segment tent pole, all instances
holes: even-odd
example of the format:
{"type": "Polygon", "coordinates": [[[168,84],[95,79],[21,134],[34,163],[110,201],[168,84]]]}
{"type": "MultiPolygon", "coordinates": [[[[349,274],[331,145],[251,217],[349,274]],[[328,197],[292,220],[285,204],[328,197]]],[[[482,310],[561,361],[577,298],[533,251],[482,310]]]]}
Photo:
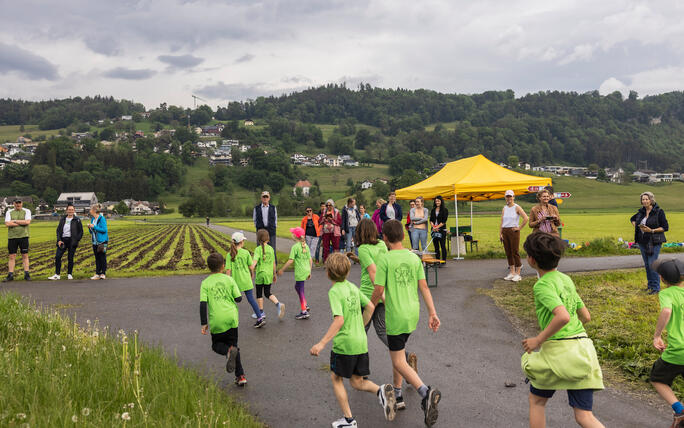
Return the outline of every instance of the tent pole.
{"type": "Polygon", "coordinates": [[[458,207],[457,203],[458,205],[457,193],[454,193],[455,203],[456,224],[457,236],[456,244],[457,246],[457,254],[456,258],[453,259],[455,260],[461,260],[464,258],[460,256],[460,243],[459,226],[458,207]]]}
{"type": "Polygon", "coordinates": [[[474,236],[473,225],[473,200],[471,196],[470,213],[470,220],[471,236],[474,236]]]}

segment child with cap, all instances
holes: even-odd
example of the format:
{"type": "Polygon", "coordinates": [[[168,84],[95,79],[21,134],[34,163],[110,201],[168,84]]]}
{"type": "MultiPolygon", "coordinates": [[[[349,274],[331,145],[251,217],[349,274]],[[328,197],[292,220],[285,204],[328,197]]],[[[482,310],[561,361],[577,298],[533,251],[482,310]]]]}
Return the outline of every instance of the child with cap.
{"type": "Polygon", "coordinates": [[[265,321],[263,319],[263,311],[261,311],[255,299],[252,280],[251,255],[248,250],[243,248],[246,238],[242,232],[239,231],[232,234],[231,239],[231,246],[228,254],[226,258],[226,274],[232,277],[237,284],[240,291],[245,293],[247,300],[251,306],[257,319],[261,318],[261,321],[257,320],[255,328],[261,327],[265,321]]]}
{"type": "Polygon", "coordinates": [[[661,278],[669,287],[659,293],[659,298],[661,309],[653,339],[653,344],[655,348],[662,352],[661,356],[653,365],[650,375],[650,381],[658,393],[672,408],[674,412],[674,419],[671,427],[676,428],[684,427],[684,407],[674,394],[671,387],[673,380],[678,376],[684,376],[684,285],[681,278],[684,274],[684,263],[676,259],[658,259],[652,265],[652,269],[659,274],[661,278]],[[662,333],[666,327],[668,334],[667,346],[663,341],[662,333]]]}
{"type": "Polygon", "coordinates": [[[306,280],[310,279],[313,262],[309,248],[305,241],[305,230],[299,227],[289,229],[295,242],[291,248],[288,260],[278,272],[278,275],[282,275],[285,269],[294,263],[295,290],[300,300],[301,312],[294,317],[299,320],[308,319],[310,315],[305,295],[304,286],[306,280]]]}

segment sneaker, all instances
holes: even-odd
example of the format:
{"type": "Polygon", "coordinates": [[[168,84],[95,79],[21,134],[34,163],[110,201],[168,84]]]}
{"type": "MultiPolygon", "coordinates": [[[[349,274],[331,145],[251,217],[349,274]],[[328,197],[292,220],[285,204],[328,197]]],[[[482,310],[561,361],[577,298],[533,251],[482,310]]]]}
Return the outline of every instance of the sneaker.
{"type": "Polygon", "coordinates": [[[415,353],[412,352],[408,353],[408,354],[406,359],[409,366],[417,373],[417,357],[415,353]]]}
{"type": "Polygon", "coordinates": [[[396,411],[396,403],[393,385],[389,384],[382,384],[377,394],[379,401],[380,405],[383,407],[385,419],[389,421],[394,420],[396,411]]]}
{"type": "Polygon", "coordinates": [[[101,280],[105,280],[106,278],[105,274],[101,274],[100,277],[101,280]]]}
{"type": "Polygon", "coordinates": [[[265,319],[262,317],[257,320],[254,325],[254,328],[259,328],[263,327],[266,323],[265,319]]]}
{"type": "Polygon", "coordinates": [[[675,413],[673,416],[673,422],[671,426],[671,428],[680,428],[684,427],[684,413],[675,413]]]}
{"type": "Polygon", "coordinates": [[[68,274],[67,279],[69,280],[73,280],[73,276],[70,274],[68,274]]]}
{"type": "Polygon", "coordinates": [[[503,279],[508,281],[512,280],[515,276],[514,274],[509,273],[508,275],[503,278],[503,279]]]}
{"type": "Polygon", "coordinates": [[[246,385],[247,381],[245,376],[243,375],[236,377],[235,382],[236,385],[240,387],[244,387],[246,385]]]}
{"type": "MultiPolygon", "coordinates": [[[[257,315],[254,313],[250,316],[254,319],[257,319],[257,315]]],[[[261,317],[264,318],[266,317],[266,315],[262,310],[261,315],[261,317]]]]}
{"type": "Polygon", "coordinates": [[[6,278],[1,281],[4,282],[9,282],[14,280],[14,274],[12,273],[8,273],[6,278]]]}
{"type": "Polygon", "coordinates": [[[514,275],[512,279],[511,280],[511,281],[516,282],[522,281],[520,280],[522,279],[521,275],[514,275]]]}
{"type": "Polygon", "coordinates": [[[430,427],[435,424],[438,418],[438,409],[437,405],[441,399],[441,392],[438,390],[430,386],[428,389],[426,397],[421,401],[421,406],[424,411],[424,421],[426,426],[430,427]]]}
{"type": "Polygon", "coordinates": [[[278,318],[282,320],[285,314],[285,306],[283,303],[279,302],[277,307],[278,309],[278,318]]]}
{"type": "Polygon", "coordinates": [[[25,271],[24,274],[24,280],[27,281],[31,281],[31,277],[29,272],[25,271]]]}
{"type": "Polygon", "coordinates": [[[299,314],[295,316],[295,319],[299,320],[308,319],[310,316],[308,312],[300,312],[299,314]]]}
{"type": "Polygon", "coordinates": [[[406,406],[402,396],[396,396],[395,400],[396,402],[396,409],[397,411],[406,409],[406,406]]]}
{"type": "Polygon", "coordinates": [[[235,371],[236,364],[236,360],[238,351],[237,347],[231,346],[228,351],[227,355],[226,370],[229,374],[235,371]]]}
{"type": "Polygon", "coordinates": [[[94,280],[100,280],[100,275],[97,275],[97,274],[93,276],[89,279],[94,280]]]}
{"type": "Polygon", "coordinates": [[[50,280],[59,280],[61,279],[60,275],[56,274],[47,278],[50,280]]]}
{"type": "Polygon", "coordinates": [[[337,428],[358,427],[357,422],[354,418],[351,422],[347,422],[346,418],[344,417],[343,417],[333,422],[332,423],[332,428],[337,428]]]}

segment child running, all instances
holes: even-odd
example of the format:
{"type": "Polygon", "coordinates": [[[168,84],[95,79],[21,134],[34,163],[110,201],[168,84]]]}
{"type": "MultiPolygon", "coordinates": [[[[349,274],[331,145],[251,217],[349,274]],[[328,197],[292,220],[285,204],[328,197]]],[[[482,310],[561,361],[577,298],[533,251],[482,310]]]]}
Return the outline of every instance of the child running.
{"type": "MultiPolygon", "coordinates": [[[[376,264],[379,259],[388,252],[386,244],[382,240],[378,240],[377,227],[371,219],[362,219],[356,229],[354,239],[358,246],[358,256],[357,260],[361,265],[360,292],[369,299],[372,299],[377,268],[376,264]]],[[[378,301],[372,301],[375,308],[371,319],[377,336],[385,346],[389,348],[385,320],[385,307],[381,295],[378,301]]],[[[398,411],[406,408],[402,393],[403,378],[397,370],[393,370],[394,390],[398,411]]],[[[406,360],[413,370],[417,372],[417,359],[416,354],[406,352],[406,360]]],[[[347,253],[348,258],[355,260],[353,253],[347,253]]],[[[366,333],[370,327],[369,322],[365,327],[366,333]]]]}
{"type": "Polygon", "coordinates": [[[262,313],[253,315],[257,320],[254,328],[259,328],[265,325],[265,319],[266,315],[263,311],[263,295],[276,305],[278,312],[278,317],[282,320],[284,313],[285,305],[279,302],[275,295],[271,294],[271,285],[277,281],[275,255],[274,249],[269,244],[269,232],[265,229],[258,229],[257,234],[258,247],[255,250],[251,267],[252,271],[255,272],[255,282],[258,307],[262,313]]]}
{"type": "Polygon", "coordinates": [[[300,227],[290,228],[295,244],[291,248],[288,260],[277,273],[280,277],[285,269],[294,263],[295,290],[299,298],[301,308],[301,312],[294,318],[298,320],[308,319],[310,316],[304,289],[306,280],[310,279],[313,262],[309,248],[305,241],[305,230],[300,227]]]}
{"type": "Polygon", "coordinates": [[[342,253],[332,253],[326,261],[327,276],[333,282],[328,294],[333,318],[333,322],[322,339],[310,349],[311,355],[318,356],[329,341],[334,340],[330,356],[331,378],[334,392],[343,413],[343,417],[331,423],[333,428],[346,427],[357,427],[357,423],[351,411],[342,378],[350,379],[351,386],[355,389],[375,394],[379,400],[387,420],[393,420],[395,415],[394,390],[390,384],[379,386],[366,379],[370,372],[367,339],[363,326],[369,322],[375,306],[361,293],[357,287],[346,279],[351,267],[349,260],[342,253]]]}
{"type": "MultiPolygon", "coordinates": [[[[243,248],[246,238],[242,232],[234,232],[231,237],[231,245],[226,262],[226,274],[232,277],[237,284],[240,291],[245,293],[245,295],[254,312],[256,318],[263,318],[263,312],[259,307],[254,296],[254,289],[252,281],[252,270],[251,266],[252,260],[251,254],[247,250],[243,248]]],[[[253,327],[258,328],[263,325],[263,319],[261,325],[258,320],[253,327]]]]}
{"type": "Polygon", "coordinates": [[[414,369],[408,364],[405,354],[406,343],[410,335],[416,328],[420,314],[420,303],[417,290],[420,290],[429,314],[428,327],[436,333],[440,324],[426,280],[421,260],[417,255],[403,247],[404,229],[400,221],[388,220],[382,227],[383,238],[390,252],[379,258],[376,265],[375,286],[371,301],[378,301],[384,293],[385,316],[387,339],[393,368],[415,388],[422,398],[421,406],[424,412],[424,422],[429,428],[438,420],[438,404],[441,398],[441,392],[434,387],[425,385],[414,369]]]}
{"type": "Polygon", "coordinates": [[[238,308],[236,303],[241,301],[242,297],[237,285],[233,278],[224,274],[225,268],[225,261],[222,255],[218,253],[211,253],[207,259],[207,264],[212,273],[201,282],[200,297],[200,315],[202,327],[201,332],[204,336],[210,330],[212,342],[212,348],[216,353],[227,356],[226,369],[228,373],[235,372],[235,384],[242,387],[247,383],[241,363],[240,354],[238,346],[238,308]]]}
{"type": "Polygon", "coordinates": [[[567,390],[570,405],[573,409],[576,422],[582,427],[601,428],[605,426],[592,414],[594,390],[604,389],[602,374],[592,340],[588,338],[582,323],[590,322],[590,314],[579,295],[571,278],[556,269],[564,249],[564,243],[556,236],[542,232],[529,234],[524,245],[528,264],[540,275],[533,288],[536,313],[541,331],[537,336],[523,340],[524,353],[521,360],[521,366],[530,383],[529,406],[530,428],[545,428],[545,406],[556,390],[567,390]],[[532,352],[538,348],[540,352],[532,352]]]}
{"type": "Polygon", "coordinates": [[[672,408],[674,412],[672,428],[684,428],[684,407],[674,394],[671,387],[672,383],[677,376],[684,376],[684,285],[681,280],[684,273],[684,263],[675,259],[662,259],[654,262],[652,268],[669,287],[659,293],[661,311],[657,323],[653,341],[653,346],[663,353],[661,357],[653,365],[650,375],[650,381],[658,393],[672,408]],[[666,327],[668,334],[666,346],[663,340],[662,333],[666,327]]]}

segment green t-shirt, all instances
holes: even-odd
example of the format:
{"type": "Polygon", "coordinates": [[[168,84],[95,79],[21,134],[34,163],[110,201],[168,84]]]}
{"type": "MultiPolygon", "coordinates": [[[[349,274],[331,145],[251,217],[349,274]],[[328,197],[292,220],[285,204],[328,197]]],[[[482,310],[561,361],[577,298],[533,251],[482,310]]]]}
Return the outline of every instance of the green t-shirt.
{"type": "MultiPolygon", "coordinates": [[[[29,237],[29,225],[24,225],[22,226],[13,226],[8,228],[8,239],[17,239],[27,237],[29,237]]],[[[22,220],[31,219],[31,215],[29,210],[25,208],[19,210],[12,208],[6,213],[6,221],[13,220],[22,220]]]]}
{"type": "Polygon", "coordinates": [[[263,251],[261,245],[257,246],[254,252],[253,261],[258,261],[255,270],[255,284],[265,285],[269,285],[273,282],[275,256],[273,248],[269,245],[265,243],[263,251]]]}
{"type": "Polygon", "coordinates": [[[380,256],[388,251],[384,241],[379,241],[376,245],[366,244],[359,246],[358,251],[358,256],[362,270],[360,282],[360,290],[366,297],[370,299],[374,291],[374,286],[367,271],[368,267],[375,264],[377,269],[377,261],[380,256]]]}
{"type": "Polygon", "coordinates": [[[311,257],[308,245],[296,242],[292,247],[288,258],[294,261],[294,271],[295,281],[306,281],[311,272],[311,257]]]}
{"type": "Polygon", "coordinates": [[[385,287],[385,303],[386,312],[385,316],[387,335],[396,335],[413,332],[416,328],[420,313],[420,304],[418,294],[418,281],[425,278],[422,262],[418,256],[407,249],[389,251],[376,262],[376,285],[385,287]]]}
{"type": "Polygon", "coordinates": [[[367,338],[363,322],[362,306],[365,306],[370,302],[359,290],[356,286],[347,280],[334,284],[329,291],[328,296],[333,317],[338,316],[342,316],[344,320],[344,324],[335,336],[333,340],[333,352],[344,355],[356,355],[368,353],[367,338]]]}
{"type": "Polygon", "coordinates": [[[577,314],[577,310],[585,306],[582,300],[578,294],[571,278],[567,275],[556,270],[547,273],[536,282],[533,289],[536,312],[539,325],[542,330],[546,328],[554,317],[552,310],[559,306],[564,306],[570,315],[570,321],[560,330],[548,339],[558,339],[577,336],[585,333],[585,330],[577,314]]]}
{"type": "Polygon", "coordinates": [[[208,316],[208,320],[211,333],[221,333],[233,328],[238,327],[238,307],[234,300],[242,295],[234,279],[222,273],[212,274],[202,281],[200,292],[200,301],[207,301],[208,316]]]}
{"type": "Polygon", "coordinates": [[[667,340],[667,347],[661,356],[663,360],[671,364],[684,365],[684,303],[684,288],[676,286],[672,286],[663,290],[659,294],[660,304],[661,308],[669,308],[673,311],[666,327],[668,333],[667,340]]]}
{"type": "Polygon", "coordinates": [[[250,267],[252,260],[250,253],[245,248],[240,248],[236,255],[235,260],[231,260],[230,253],[227,254],[226,259],[226,268],[231,271],[231,276],[237,284],[240,291],[245,291],[253,289],[252,279],[251,278],[250,267]]]}

